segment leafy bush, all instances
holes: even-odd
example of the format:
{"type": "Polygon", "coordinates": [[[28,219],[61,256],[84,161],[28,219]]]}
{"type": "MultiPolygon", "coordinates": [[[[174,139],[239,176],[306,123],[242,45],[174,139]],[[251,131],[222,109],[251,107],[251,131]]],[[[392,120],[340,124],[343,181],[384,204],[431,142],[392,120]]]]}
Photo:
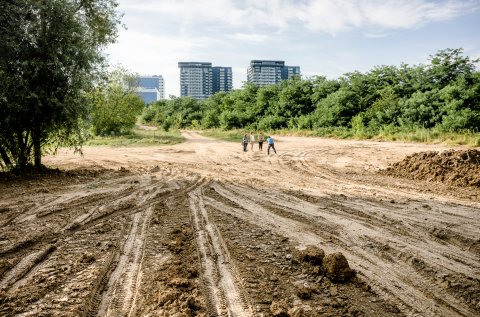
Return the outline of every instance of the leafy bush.
{"type": "MultiPolygon", "coordinates": [[[[230,129],[267,130],[289,129],[294,130],[313,130],[315,134],[342,137],[371,137],[376,134],[388,136],[404,134],[413,138],[426,139],[422,133],[411,133],[417,130],[459,131],[472,130],[480,125],[480,75],[476,67],[478,61],[462,56],[462,49],[446,49],[431,56],[430,63],[425,65],[377,66],[365,73],[357,71],[346,74],[337,79],[328,79],[320,75],[306,80],[298,77],[284,81],[277,85],[258,87],[248,83],[241,89],[216,94],[205,100],[199,101],[183,97],[156,103],[144,111],[143,118],[148,121],[152,119],[167,129],[171,126],[177,128],[193,127],[230,129]]],[[[428,138],[436,137],[432,131],[428,138]]]]}
{"type": "Polygon", "coordinates": [[[110,78],[106,83],[98,87],[88,95],[90,101],[91,107],[90,111],[92,128],[95,135],[115,135],[127,133],[132,130],[135,125],[137,116],[142,113],[144,106],[144,102],[134,91],[134,84],[128,85],[135,76],[131,75],[120,69],[116,69],[110,73],[110,78]]]}
{"type": "Polygon", "coordinates": [[[285,117],[269,115],[264,117],[258,122],[257,127],[260,130],[271,130],[280,129],[287,126],[285,117]]]}

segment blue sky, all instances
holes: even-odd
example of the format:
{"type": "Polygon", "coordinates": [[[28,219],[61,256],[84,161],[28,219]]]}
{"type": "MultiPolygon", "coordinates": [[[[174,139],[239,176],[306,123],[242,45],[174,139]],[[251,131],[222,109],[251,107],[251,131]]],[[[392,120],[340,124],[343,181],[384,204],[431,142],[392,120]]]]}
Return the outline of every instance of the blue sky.
{"type": "Polygon", "coordinates": [[[233,88],[240,88],[246,79],[246,71],[251,59],[267,59],[284,60],[286,65],[300,66],[303,77],[322,75],[333,78],[354,70],[367,71],[378,65],[420,64],[428,62],[429,56],[442,49],[463,47],[465,54],[473,58],[480,58],[480,0],[323,0],[119,0],[119,11],[124,14],[122,21],[126,28],[120,30],[117,43],[108,47],[106,52],[112,65],[119,64],[133,72],[146,75],[161,74],[165,80],[165,95],[179,95],[179,61],[194,61],[211,62],[215,66],[229,66],[233,68],[233,88]]]}

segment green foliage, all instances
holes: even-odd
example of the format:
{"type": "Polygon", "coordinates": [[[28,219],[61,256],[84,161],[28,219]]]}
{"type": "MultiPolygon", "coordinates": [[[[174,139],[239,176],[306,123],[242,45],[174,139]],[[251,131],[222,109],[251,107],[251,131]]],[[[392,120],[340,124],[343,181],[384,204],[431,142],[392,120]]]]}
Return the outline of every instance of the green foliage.
{"type": "Polygon", "coordinates": [[[462,56],[463,52],[463,49],[459,48],[457,49],[447,49],[438,51],[434,56],[430,56],[431,63],[428,67],[427,77],[430,82],[431,88],[436,88],[441,89],[446,86],[455,81],[460,77],[463,77],[469,79],[474,75],[476,69],[475,65],[480,59],[472,60],[467,56],[467,57],[462,56]]]}
{"type": "Polygon", "coordinates": [[[128,73],[122,69],[117,69],[109,73],[108,81],[96,87],[88,96],[91,106],[90,112],[92,128],[95,135],[118,135],[128,133],[134,128],[137,116],[142,113],[144,107],[144,103],[140,97],[134,91],[135,85],[134,80],[136,76],[128,73]]]}
{"type": "Polygon", "coordinates": [[[279,129],[285,127],[286,127],[286,118],[281,116],[268,115],[263,117],[262,117],[258,123],[258,129],[263,131],[268,130],[272,130],[279,129]]]}
{"type": "Polygon", "coordinates": [[[401,113],[399,117],[400,124],[407,127],[416,128],[422,127],[427,128],[433,128],[437,122],[440,122],[443,114],[442,103],[438,90],[434,89],[429,91],[424,92],[418,91],[412,94],[410,98],[402,101],[400,105],[401,109],[401,113]]]}
{"type": "Polygon", "coordinates": [[[24,0],[2,1],[0,13],[0,55],[0,157],[4,166],[23,169],[32,161],[40,169],[42,153],[49,147],[64,145],[79,147],[85,139],[84,122],[89,114],[84,92],[92,89],[94,81],[102,71],[103,59],[101,49],[116,38],[119,15],[115,11],[117,4],[112,0],[75,1],[71,0],[46,0],[42,1],[24,0]]]}
{"type": "Polygon", "coordinates": [[[96,136],[86,142],[85,144],[91,146],[151,146],[169,144],[176,144],[184,141],[184,138],[180,134],[179,130],[175,130],[167,132],[155,130],[147,130],[136,128],[120,136],[96,136]]]}
{"type": "Polygon", "coordinates": [[[379,98],[373,102],[372,106],[368,108],[365,112],[363,112],[361,117],[364,122],[368,123],[368,126],[374,130],[378,130],[381,126],[393,124],[396,124],[398,118],[400,114],[400,108],[398,103],[398,99],[392,87],[388,86],[379,92],[379,98]]]}
{"type": "Polygon", "coordinates": [[[273,109],[274,114],[278,116],[282,116],[287,118],[300,116],[312,112],[314,108],[311,98],[313,88],[312,81],[302,80],[298,77],[294,77],[281,83],[278,95],[278,101],[270,109],[270,113],[273,109]]]}
{"type": "MultiPolygon", "coordinates": [[[[480,124],[480,74],[477,69],[478,61],[463,56],[462,49],[445,49],[432,56],[428,65],[377,66],[365,73],[357,71],[346,74],[337,79],[328,79],[322,75],[307,79],[296,77],[276,85],[257,87],[248,83],[241,89],[215,95],[203,101],[188,100],[184,98],[166,101],[161,106],[146,109],[143,116],[144,120],[150,122],[155,121],[162,125],[170,123],[177,128],[200,127],[206,129],[217,129],[278,130],[287,129],[298,132],[308,130],[317,135],[330,135],[338,137],[353,137],[368,138],[378,135],[390,136],[403,133],[414,139],[428,139],[413,131],[431,130],[449,132],[477,131],[480,124]]],[[[433,137],[433,133],[428,133],[429,138],[433,137]]]]}
{"type": "Polygon", "coordinates": [[[237,111],[233,111],[225,110],[220,114],[219,119],[219,123],[221,128],[225,130],[240,128],[245,126],[245,124],[243,124],[243,119],[241,114],[237,111]]]}
{"type": "Polygon", "coordinates": [[[362,138],[366,136],[366,127],[364,123],[364,119],[363,114],[359,114],[355,116],[354,116],[351,121],[351,124],[354,135],[360,138],[362,138]]]}
{"type": "Polygon", "coordinates": [[[326,127],[337,126],[346,127],[350,122],[351,118],[359,112],[356,103],[356,97],[354,93],[347,88],[342,87],[338,90],[330,94],[319,102],[313,116],[313,123],[314,127],[326,127]]]}

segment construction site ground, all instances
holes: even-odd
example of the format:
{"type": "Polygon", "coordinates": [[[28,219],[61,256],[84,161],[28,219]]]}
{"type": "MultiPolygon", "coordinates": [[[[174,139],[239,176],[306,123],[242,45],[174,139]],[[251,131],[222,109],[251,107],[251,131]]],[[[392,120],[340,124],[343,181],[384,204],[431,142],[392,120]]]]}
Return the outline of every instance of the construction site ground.
{"type": "Polygon", "coordinates": [[[170,146],[146,147],[85,147],[83,157],[66,149],[43,159],[47,167],[60,169],[40,176],[21,177],[4,175],[0,180],[0,316],[271,316],[480,316],[480,187],[443,183],[437,179],[410,179],[378,172],[410,155],[425,151],[442,151],[469,148],[422,144],[291,137],[276,137],[277,154],[267,155],[267,149],[243,152],[240,144],[207,138],[196,132],[183,132],[186,142],[170,146]],[[328,275],[320,263],[309,262],[304,252],[313,246],[329,255],[340,251],[356,274],[342,283],[328,275]]]}

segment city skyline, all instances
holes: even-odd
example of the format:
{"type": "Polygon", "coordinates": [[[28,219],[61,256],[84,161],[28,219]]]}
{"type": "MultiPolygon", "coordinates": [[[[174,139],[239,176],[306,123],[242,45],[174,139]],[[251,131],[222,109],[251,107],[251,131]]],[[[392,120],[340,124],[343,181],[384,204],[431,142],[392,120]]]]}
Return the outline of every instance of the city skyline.
{"type": "Polygon", "coordinates": [[[303,77],[322,75],[336,79],[343,74],[357,70],[365,72],[378,65],[391,65],[428,63],[428,57],[445,48],[464,48],[464,54],[474,58],[480,57],[480,44],[476,30],[480,29],[480,1],[441,1],[437,0],[383,1],[376,0],[326,1],[304,0],[300,2],[291,0],[280,1],[274,0],[258,3],[254,1],[221,0],[214,3],[205,0],[153,1],[138,2],[131,0],[119,0],[119,9],[124,15],[123,22],[128,28],[119,31],[118,42],[108,47],[106,52],[112,65],[121,64],[132,72],[162,74],[165,81],[165,98],[171,95],[180,96],[178,60],[200,60],[215,61],[216,65],[231,66],[233,73],[233,89],[240,88],[247,79],[247,68],[251,60],[285,60],[290,65],[300,65],[303,77]]]}

